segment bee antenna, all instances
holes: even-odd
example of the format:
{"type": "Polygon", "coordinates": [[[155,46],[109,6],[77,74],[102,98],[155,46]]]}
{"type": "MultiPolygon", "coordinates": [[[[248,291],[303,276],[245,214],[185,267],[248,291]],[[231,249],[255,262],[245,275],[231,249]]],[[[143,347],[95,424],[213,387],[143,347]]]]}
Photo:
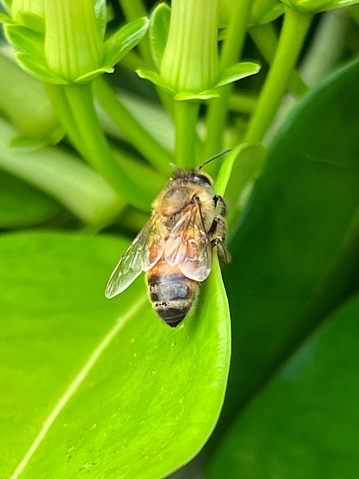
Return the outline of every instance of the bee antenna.
{"type": "Polygon", "coordinates": [[[217,158],[227,153],[233,151],[230,149],[226,149],[206,160],[199,165],[198,169],[201,170],[203,167],[205,165],[217,158]]]}

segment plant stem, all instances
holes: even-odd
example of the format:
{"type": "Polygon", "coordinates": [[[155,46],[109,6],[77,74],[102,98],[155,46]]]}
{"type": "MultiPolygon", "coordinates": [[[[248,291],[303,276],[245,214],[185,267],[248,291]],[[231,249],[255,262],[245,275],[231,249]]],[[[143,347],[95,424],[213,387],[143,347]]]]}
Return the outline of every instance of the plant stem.
{"type": "Polygon", "coordinates": [[[249,127],[245,140],[247,142],[261,142],[277,111],[288,84],[289,79],[294,69],[312,19],[312,15],[298,12],[287,7],[277,49],[270,69],[260,95],[257,108],[251,121],[249,127]]]}
{"type": "Polygon", "coordinates": [[[341,60],[345,56],[346,42],[346,30],[348,27],[348,22],[351,20],[348,11],[338,10],[333,10],[327,12],[322,16],[306,52],[305,57],[301,63],[301,73],[306,82],[311,86],[322,80],[341,60]]]}
{"type": "Polygon", "coordinates": [[[116,160],[107,142],[96,114],[93,102],[91,88],[91,84],[81,85],[67,85],[61,86],[46,84],[46,89],[51,101],[63,124],[72,143],[79,152],[95,169],[101,173],[108,182],[122,198],[126,199],[129,203],[143,210],[148,210],[151,199],[149,195],[137,184],[132,181],[116,160]]]}
{"type": "MultiPolygon", "coordinates": [[[[274,55],[277,48],[277,36],[275,32],[273,24],[262,25],[253,27],[249,30],[249,34],[268,64],[272,64],[274,55]]],[[[294,95],[299,97],[304,95],[308,91],[308,87],[297,71],[293,69],[288,82],[288,88],[294,95]]]]}
{"type": "MultiPolygon", "coordinates": [[[[230,23],[227,30],[227,35],[223,45],[220,60],[220,69],[228,67],[236,63],[241,56],[247,29],[248,21],[252,5],[252,0],[242,0],[234,5],[230,23]]],[[[205,144],[205,158],[209,158],[223,149],[223,140],[230,96],[233,89],[233,83],[220,88],[221,97],[211,102],[209,106],[207,117],[207,136],[205,144]]]]}
{"type": "Polygon", "coordinates": [[[196,129],[199,106],[199,102],[183,101],[176,101],[174,105],[176,132],[176,165],[181,168],[185,167],[190,168],[195,166],[195,152],[197,140],[197,136],[196,129]]]}
{"type": "Polygon", "coordinates": [[[252,114],[256,107],[258,99],[256,96],[248,94],[242,93],[238,91],[233,93],[230,97],[229,104],[229,109],[238,113],[243,114],[243,113],[248,114],[252,114]]]}
{"type": "MultiPolygon", "coordinates": [[[[143,17],[148,15],[147,11],[142,0],[118,0],[121,6],[125,15],[127,21],[129,22],[138,18],[143,17]]],[[[148,35],[147,34],[139,44],[138,47],[142,57],[145,60],[147,68],[149,67],[153,67],[154,65],[151,52],[148,35]]]]}
{"type": "Polygon", "coordinates": [[[159,143],[151,136],[148,132],[131,114],[123,104],[113,90],[104,79],[98,78],[94,83],[94,93],[102,106],[125,136],[142,155],[153,165],[155,169],[167,175],[169,171],[168,165],[173,159],[172,155],[159,143]]]}

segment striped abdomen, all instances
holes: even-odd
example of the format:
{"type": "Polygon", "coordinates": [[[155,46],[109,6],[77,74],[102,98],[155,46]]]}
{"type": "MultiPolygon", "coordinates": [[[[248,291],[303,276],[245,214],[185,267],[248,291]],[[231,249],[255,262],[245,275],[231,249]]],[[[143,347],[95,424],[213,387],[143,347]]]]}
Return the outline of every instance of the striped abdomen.
{"type": "Polygon", "coordinates": [[[147,272],[147,279],[151,301],[157,313],[169,326],[174,327],[178,325],[184,318],[191,308],[195,299],[198,287],[198,283],[184,276],[177,266],[171,266],[166,261],[161,259],[154,267],[147,272]]]}

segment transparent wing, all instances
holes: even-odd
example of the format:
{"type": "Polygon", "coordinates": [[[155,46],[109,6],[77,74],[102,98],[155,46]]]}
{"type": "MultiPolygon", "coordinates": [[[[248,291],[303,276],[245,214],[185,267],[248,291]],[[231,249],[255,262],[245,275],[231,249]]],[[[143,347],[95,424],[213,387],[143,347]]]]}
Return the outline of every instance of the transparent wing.
{"type": "Polygon", "coordinates": [[[163,237],[159,236],[162,232],[163,227],[158,217],[155,214],[146,224],[123,255],[111,275],[106,286],[105,295],[107,298],[111,298],[119,294],[123,291],[140,275],[142,271],[146,271],[152,267],[160,258],[163,252],[165,242],[163,237]]]}
{"type": "Polygon", "coordinates": [[[183,274],[189,278],[200,282],[206,279],[211,271],[212,263],[212,250],[211,243],[205,228],[199,204],[194,204],[192,208],[178,221],[171,231],[170,235],[166,242],[164,255],[167,262],[172,265],[177,265],[183,274]]]}

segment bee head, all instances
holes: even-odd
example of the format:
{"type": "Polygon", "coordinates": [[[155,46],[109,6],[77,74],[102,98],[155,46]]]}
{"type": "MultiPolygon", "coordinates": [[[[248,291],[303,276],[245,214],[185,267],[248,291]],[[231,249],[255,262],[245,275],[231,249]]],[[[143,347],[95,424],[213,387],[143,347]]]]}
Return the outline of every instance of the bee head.
{"type": "Polygon", "coordinates": [[[199,185],[212,188],[213,186],[213,181],[210,176],[202,171],[202,167],[208,163],[228,152],[232,150],[227,149],[205,161],[196,169],[187,170],[179,168],[172,163],[170,164],[175,170],[174,176],[169,180],[172,182],[185,182],[187,181],[199,185]]]}
{"type": "Polygon", "coordinates": [[[210,176],[206,173],[202,172],[200,168],[196,169],[183,169],[179,168],[172,164],[171,164],[175,169],[174,174],[170,180],[173,183],[184,183],[188,182],[198,184],[196,185],[204,186],[212,188],[213,186],[213,182],[210,176]]]}

